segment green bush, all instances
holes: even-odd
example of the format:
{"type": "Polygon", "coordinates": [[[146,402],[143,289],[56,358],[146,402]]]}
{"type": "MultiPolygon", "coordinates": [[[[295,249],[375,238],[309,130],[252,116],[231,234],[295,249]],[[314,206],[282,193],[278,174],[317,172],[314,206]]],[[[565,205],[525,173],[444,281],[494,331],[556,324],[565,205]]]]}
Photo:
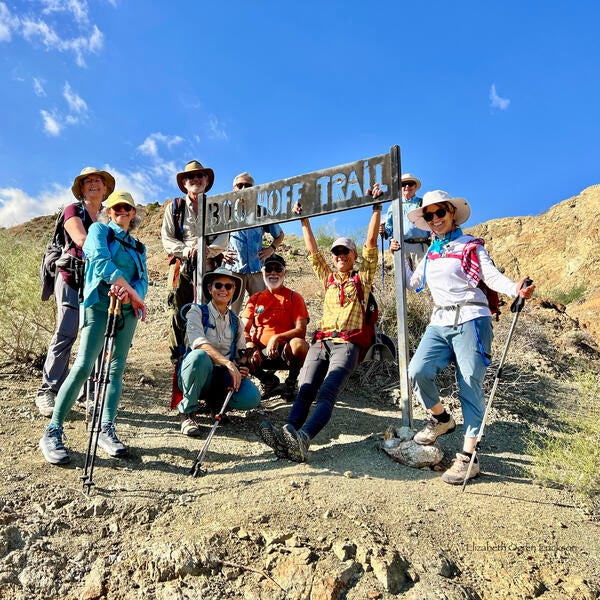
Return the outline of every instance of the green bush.
{"type": "Polygon", "coordinates": [[[530,471],[534,479],[545,485],[564,487],[589,499],[600,496],[600,401],[598,395],[600,376],[587,370],[574,379],[580,398],[581,413],[575,415],[569,414],[559,415],[564,424],[559,432],[549,437],[533,436],[528,442],[528,451],[534,458],[530,471]]]}
{"type": "Polygon", "coordinates": [[[559,304],[567,305],[580,299],[586,294],[586,287],[583,285],[578,285],[566,291],[555,289],[548,292],[548,297],[553,301],[559,304]]]}
{"type": "Polygon", "coordinates": [[[5,231],[0,231],[0,281],[4,282],[0,288],[0,358],[19,364],[38,362],[46,354],[48,342],[54,329],[55,319],[55,305],[54,301],[42,302],[39,275],[39,269],[42,253],[40,248],[33,248],[31,244],[12,236],[5,231]]]}

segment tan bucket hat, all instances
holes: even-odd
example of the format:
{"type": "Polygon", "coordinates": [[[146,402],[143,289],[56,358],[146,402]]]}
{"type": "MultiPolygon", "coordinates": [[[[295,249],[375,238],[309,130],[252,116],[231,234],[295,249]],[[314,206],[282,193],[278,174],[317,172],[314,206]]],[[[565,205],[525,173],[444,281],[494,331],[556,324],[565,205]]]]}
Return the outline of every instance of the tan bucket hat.
{"type": "Polygon", "coordinates": [[[470,216],[471,210],[467,201],[463,198],[452,198],[448,192],[440,190],[434,190],[424,194],[421,207],[408,212],[407,216],[410,221],[419,228],[425,230],[430,230],[429,224],[423,219],[424,208],[434,204],[441,204],[447,202],[453,205],[456,209],[454,219],[457,225],[460,225],[467,221],[470,216]]]}
{"type": "Polygon", "coordinates": [[[421,187],[421,182],[419,178],[410,173],[403,173],[401,177],[401,182],[414,181],[416,184],[416,190],[419,190],[421,187]]]}
{"type": "Polygon", "coordinates": [[[202,289],[205,298],[210,299],[211,297],[209,290],[209,287],[216,278],[220,276],[225,276],[230,278],[234,281],[235,289],[232,298],[230,302],[231,303],[235,302],[238,298],[242,290],[243,280],[238,275],[223,267],[219,267],[214,271],[206,273],[203,277],[202,282],[202,289]]]}
{"type": "Polygon", "coordinates": [[[205,193],[209,191],[213,185],[214,181],[214,172],[212,169],[203,167],[201,163],[193,159],[186,164],[182,172],[177,173],[177,183],[180,190],[185,194],[187,194],[187,190],[183,184],[185,176],[193,174],[207,174],[209,182],[205,190],[205,193]]]}
{"type": "Polygon", "coordinates": [[[101,176],[107,188],[107,197],[115,190],[115,180],[113,176],[106,171],[100,170],[89,166],[82,169],[81,173],[75,178],[71,190],[74,196],[78,200],[83,200],[81,185],[86,177],[95,174],[101,176]]]}

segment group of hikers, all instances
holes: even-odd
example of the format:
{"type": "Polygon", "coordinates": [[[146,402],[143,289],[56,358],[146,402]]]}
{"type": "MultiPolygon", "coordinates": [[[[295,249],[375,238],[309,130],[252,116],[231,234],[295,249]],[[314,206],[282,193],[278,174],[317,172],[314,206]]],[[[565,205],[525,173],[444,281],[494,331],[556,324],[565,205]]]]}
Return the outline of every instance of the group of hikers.
{"type": "MultiPolygon", "coordinates": [[[[166,203],[160,238],[169,257],[170,356],[173,367],[171,407],[177,409],[181,434],[193,437],[202,435],[202,412],[216,416],[228,391],[233,391],[228,406],[242,411],[257,407],[262,400],[278,394],[292,404],[285,424],[281,427],[266,420],[259,425],[258,436],[281,458],[306,462],[311,442],[329,422],[338,394],[359,363],[364,344],[365,302],[371,290],[378,262],[378,235],[390,239],[390,250],[395,253],[402,247],[393,230],[392,206],[381,223],[382,204],[373,204],[365,243],[360,249],[353,240],[342,236],[333,242],[327,255],[319,249],[308,218],[302,217],[302,207],[296,204],[309,262],[324,292],[322,320],[310,344],[306,339],[309,314],[302,294],[285,286],[286,262],[280,250],[285,235],[279,224],[266,225],[203,238],[204,253],[198,247],[204,197],[214,184],[214,172],[193,159],[175,176],[182,196],[166,203]],[[275,372],[288,371],[283,382],[275,372]],[[198,256],[206,257],[199,269],[198,256]]],[[[126,457],[128,450],[117,435],[115,425],[125,363],[138,320],[146,319],[145,297],[148,286],[145,247],[130,234],[140,221],[130,192],[115,189],[115,180],[109,172],[86,166],[74,180],[72,190],[77,201],[63,209],[65,255],[85,260],[85,277],[76,279],[65,261],[58,261],[54,290],[57,307],[57,328],[50,342],[35,402],[41,414],[51,418],[39,443],[44,458],[53,465],[71,461],[64,443],[63,423],[89,379],[102,348],[111,298],[120,304],[121,312],[97,438],[98,446],[111,457],[126,457]],[[69,371],[70,353],[80,329],[81,333],[77,357],[69,371]]],[[[464,425],[464,448],[442,478],[446,483],[463,484],[484,414],[483,380],[491,352],[492,316],[480,282],[509,297],[531,298],[535,286],[509,280],[495,267],[481,241],[463,233],[460,227],[471,216],[468,202],[438,189],[416,197],[422,182],[407,172],[401,176],[404,265],[407,285],[418,292],[428,287],[434,302],[431,320],[409,365],[409,377],[415,396],[430,412],[429,421],[413,438],[417,444],[433,444],[439,436],[455,431],[456,423],[441,403],[435,377],[451,362],[455,364],[464,425]]],[[[254,186],[254,178],[246,171],[233,178],[234,191],[254,186]]],[[[369,191],[374,201],[382,195],[378,182],[369,191]]],[[[477,460],[469,473],[469,479],[481,473],[477,460]]]]}

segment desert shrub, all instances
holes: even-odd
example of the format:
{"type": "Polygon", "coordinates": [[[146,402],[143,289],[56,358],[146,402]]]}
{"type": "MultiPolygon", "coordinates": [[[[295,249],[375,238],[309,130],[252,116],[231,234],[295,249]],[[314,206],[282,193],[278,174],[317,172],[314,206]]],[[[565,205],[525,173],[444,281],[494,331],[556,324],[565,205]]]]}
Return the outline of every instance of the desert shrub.
{"type": "Polygon", "coordinates": [[[552,290],[547,293],[548,298],[556,303],[560,304],[567,305],[580,299],[585,295],[587,290],[584,285],[578,285],[568,290],[562,290],[556,289],[552,290]]]}
{"type": "Polygon", "coordinates": [[[42,251],[28,243],[1,230],[0,235],[0,281],[4,282],[0,288],[0,358],[20,364],[39,361],[46,353],[48,340],[54,328],[54,301],[42,302],[40,298],[39,265],[41,259],[42,251]]]}
{"type": "Polygon", "coordinates": [[[315,236],[316,241],[321,251],[328,251],[334,241],[338,237],[335,232],[335,227],[331,222],[330,224],[319,226],[316,231],[315,236]]]}
{"type": "Polygon", "coordinates": [[[533,459],[530,471],[533,478],[544,485],[563,487],[592,500],[600,495],[600,399],[598,393],[600,385],[600,376],[590,371],[585,371],[576,375],[574,381],[581,400],[576,404],[581,408],[577,414],[563,413],[557,415],[563,424],[558,433],[542,436],[538,434],[530,438],[527,448],[533,459]]]}

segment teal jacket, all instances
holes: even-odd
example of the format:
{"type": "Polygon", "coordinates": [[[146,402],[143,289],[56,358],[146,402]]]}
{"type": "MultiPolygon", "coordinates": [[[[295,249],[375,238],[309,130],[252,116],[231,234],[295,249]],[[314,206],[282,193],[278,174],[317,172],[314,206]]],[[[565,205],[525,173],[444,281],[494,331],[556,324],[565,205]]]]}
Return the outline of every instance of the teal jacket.
{"type": "Polygon", "coordinates": [[[148,285],[148,278],[146,264],[146,249],[144,245],[138,242],[127,232],[112,221],[107,225],[96,222],[90,226],[83,248],[84,256],[86,261],[85,269],[83,306],[91,306],[99,304],[98,308],[107,310],[109,305],[108,294],[111,285],[121,276],[133,287],[143,300],[146,296],[148,285]]]}

